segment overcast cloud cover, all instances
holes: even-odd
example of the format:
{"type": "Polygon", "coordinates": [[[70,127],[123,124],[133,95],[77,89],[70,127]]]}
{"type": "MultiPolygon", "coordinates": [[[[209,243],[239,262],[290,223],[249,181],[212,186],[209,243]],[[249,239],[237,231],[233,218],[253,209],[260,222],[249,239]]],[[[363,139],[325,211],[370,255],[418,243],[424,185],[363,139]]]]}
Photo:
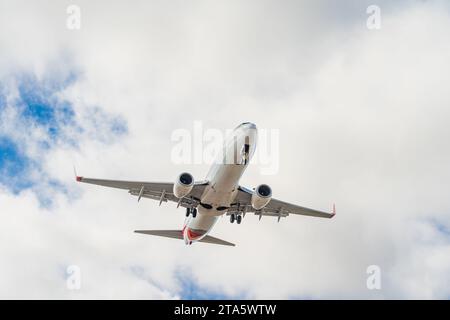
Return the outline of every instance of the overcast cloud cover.
{"type": "Polygon", "coordinates": [[[0,1],[0,298],[375,298],[449,298],[450,292],[450,151],[448,146],[450,109],[450,7],[447,1],[164,1],[0,1]],[[211,234],[238,244],[235,248],[198,244],[187,248],[182,241],[133,234],[134,229],[177,229],[184,222],[184,211],[171,204],[159,205],[147,199],[138,203],[127,192],[74,183],[72,164],[83,176],[172,182],[181,171],[191,172],[198,181],[205,177],[207,165],[178,165],[171,162],[172,132],[180,127],[191,130],[196,119],[206,128],[229,129],[244,121],[253,121],[260,128],[280,130],[280,167],[277,175],[261,175],[258,166],[250,166],[241,183],[249,187],[268,182],[277,198],[328,211],[334,201],[339,212],[333,220],[291,216],[277,224],[276,219],[247,216],[242,225],[230,225],[225,217],[216,226],[211,234]],[[67,6],[74,3],[81,8],[81,30],[66,29],[67,6]],[[382,290],[367,290],[367,266],[379,265],[382,277],[382,290]],[[373,3],[381,8],[381,30],[366,29],[367,7],[373,3]],[[67,266],[81,267],[81,290],[67,290],[67,266]]]}

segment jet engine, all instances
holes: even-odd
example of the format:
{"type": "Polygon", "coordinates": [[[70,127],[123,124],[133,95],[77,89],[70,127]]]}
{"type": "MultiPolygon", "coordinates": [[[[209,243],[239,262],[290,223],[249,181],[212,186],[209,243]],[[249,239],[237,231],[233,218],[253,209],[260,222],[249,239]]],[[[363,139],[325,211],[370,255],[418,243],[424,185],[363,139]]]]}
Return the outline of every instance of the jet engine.
{"type": "Polygon", "coordinates": [[[194,179],[192,175],[186,172],[179,175],[174,185],[173,190],[174,195],[178,198],[182,198],[188,195],[191,191],[194,185],[194,179]]]}
{"type": "Polygon", "coordinates": [[[267,185],[266,184],[262,184],[257,187],[256,188],[253,194],[251,199],[251,203],[252,207],[256,210],[259,210],[265,207],[270,201],[272,196],[272,192],[271,188],[267,185]]]}

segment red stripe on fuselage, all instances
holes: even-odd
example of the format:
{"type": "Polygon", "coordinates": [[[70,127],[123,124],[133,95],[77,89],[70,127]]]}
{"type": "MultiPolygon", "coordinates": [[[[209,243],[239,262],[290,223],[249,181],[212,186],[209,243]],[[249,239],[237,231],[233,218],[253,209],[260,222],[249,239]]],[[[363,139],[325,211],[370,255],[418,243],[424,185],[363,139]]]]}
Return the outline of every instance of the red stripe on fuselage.
{"type": "Polygon", "coordinates": [[[202,236],[202,234],[197,233],[188,228],[187,229],[187,236],[189,240],[196,240],[194,239],[198,238],[202,236]]]}

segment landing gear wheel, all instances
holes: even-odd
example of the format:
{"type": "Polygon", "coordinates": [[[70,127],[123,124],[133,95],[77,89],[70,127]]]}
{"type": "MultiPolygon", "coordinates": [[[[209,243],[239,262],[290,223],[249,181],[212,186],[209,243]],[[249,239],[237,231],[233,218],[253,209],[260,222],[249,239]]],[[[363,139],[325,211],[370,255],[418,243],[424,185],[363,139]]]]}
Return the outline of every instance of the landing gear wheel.
{"type": "Polygon", "coordinates": [[[187,218],[190,214],[190,210],[191,212],[190,208],[186,208],[186,216],[187,218]]]}
{"type": "Polygon", "coordinates": [[[242,216],[240,215],[239,214],[236,218],[237,224],[240,224],[242,221],[242,216]]]}
{"type": "Polygon", "coordinates": [[[192,213],[193,218],[195,218],[197,214],[197,209],[195,208],[193,208],[192,213]]]}
{"type": "Polygon", "coordinates": [[[233,223],[234,223],[235,219],[235,214],[231,214],[230,217],[230,222],[233,223]]]}

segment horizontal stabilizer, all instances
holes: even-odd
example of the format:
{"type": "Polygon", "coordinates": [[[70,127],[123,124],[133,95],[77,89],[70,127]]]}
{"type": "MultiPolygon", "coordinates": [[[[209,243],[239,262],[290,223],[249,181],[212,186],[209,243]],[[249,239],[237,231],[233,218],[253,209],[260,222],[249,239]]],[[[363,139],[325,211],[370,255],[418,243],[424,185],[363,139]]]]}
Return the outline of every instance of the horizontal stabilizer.
{"type": "MultiPolygon", "coordinates": [[[[181,230],[137,230],[134,232],[138,233],[158,236],[171,238],[178,239],[183,239],[183,235],[181,230]]],[[[234,244],[208,235],[198,241],[201,242],[222,245],[231,246],[235,246],[235,244],[234,244]]]]}
{"type": "Polygon", "coordinates": [[[235,246],[235,244],[228,242],[224,240],[207,235],[205,237],[200,240],[200,242],[202,242],[214,244],[230,246],[235,246]]]}
{"type": "Polygon", "coordinates": [[[135,230],[136,233],[159,236],[164,237],[179,239],[183,239],[183,235],[181,230],[135,230]]]}

